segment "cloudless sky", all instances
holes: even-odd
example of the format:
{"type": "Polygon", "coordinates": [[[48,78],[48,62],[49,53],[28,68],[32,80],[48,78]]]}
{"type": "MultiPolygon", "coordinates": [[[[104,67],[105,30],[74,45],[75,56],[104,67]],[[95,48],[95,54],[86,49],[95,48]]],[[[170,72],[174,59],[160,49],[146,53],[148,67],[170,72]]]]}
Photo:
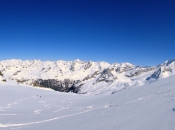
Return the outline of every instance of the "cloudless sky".
{"type": "Polygon", "coordinates": [[[129,62],[138,65],[158,65],[166,60],[175,58],[175,0],[0,0],[0,60],[11,59],[34,60],[32,59],[49,60],[73,60],[78,59],[88,61],[90,60],[95,61],[105,61],[110,63],[119,62],[129,62]]]}

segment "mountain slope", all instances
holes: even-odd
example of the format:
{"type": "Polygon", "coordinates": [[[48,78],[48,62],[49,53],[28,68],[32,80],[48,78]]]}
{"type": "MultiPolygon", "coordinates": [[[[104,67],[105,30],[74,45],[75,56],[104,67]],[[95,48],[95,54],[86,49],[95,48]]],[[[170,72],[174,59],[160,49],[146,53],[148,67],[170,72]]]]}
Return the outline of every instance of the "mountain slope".
{"type": "Polygon", "coordinates": [[[11,81],[4,82],[0,82],[0,130],[9,130],[13,129],[18,130],[33,130],[37,129],[48,130],[56,130],[60,129],[69,130],[90,130],[88,129],[95,130],[99,129],[108,130],[117,130],[115,129],[125,130],[173,130],[175,127],[174,119],[175,115],[175,111],[172,109],[175,108],[175,76],[173,76],[168,78],[160,80],[156,82],[149,84],[143,86],[116,92],[117,93],[95,96],[97,95],[87,95],[68,93],[61,93],[50,90],[45,90],[37,88],[26,86],[18,85],[11,81]]]}

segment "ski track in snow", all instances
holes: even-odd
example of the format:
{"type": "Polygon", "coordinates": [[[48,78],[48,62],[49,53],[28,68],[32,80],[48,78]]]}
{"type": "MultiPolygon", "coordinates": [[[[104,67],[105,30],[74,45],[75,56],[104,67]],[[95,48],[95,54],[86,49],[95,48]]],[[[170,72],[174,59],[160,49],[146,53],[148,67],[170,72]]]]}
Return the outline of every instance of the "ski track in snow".
{"type": "Polygon", "coordinates": [[[69,107],[63,108],[65,107],[62,108],[52,112],[58,112],[64,110],[69,109],[69,107]]]}
{"type": "Polygon", "coordinates": [[[0,128],[14,127],[24,126],[29,125],[43,123],[51,121],[60,119],[73,116],[78,115],[92,111],[92,109],[88,110],[86,110],[82,112],[71,114],[63,116],[53,118],[45,120],[34,122],[25,123],[13,124],[0,124],[0,128]]]}
{"type": "MultiPolygon", "coordinates": [[[[141,97],[137,99],[129,101],[119,104],[113,105],[109,105],[109,107],[121,106],[129,104],[142,100],[153,97],[160,96],[164,94],[171,93],[169,92],[174,92],[175,88],[173,89],[167,90],[154,93],[155,94],[146,95],[148,96],[141,97]]],[[[9,103],[5,108],[9,108],[13,105],[17,105],[16,104],[25,100],[27,100],[31,98],[37,98],[33,96],[31,97],[22,99],[14,101],[13,103],[9,103]]],[[[91,108],[100,108],[102,107],[92,106],[88,106],[84,108],[80,107],[74,107],[75,110],[75,108],[78,109],[83,109],[88,108],[86,109],[91,108]]],[[[41,102],[43,106],[48,108],[51,108],[46,106],[48,106],[51,104],[46,104],[45,105],[46,101],[39,101],[40,104],[41,102]]],[[[62,107],[62,108],[55,111],[52,112],[57,112],[62,110],[69,109],[69,107],[62,107]]],[[[36,110],[33,112],[38,113],[43,110],[36,110]]],[[[0,107],[0,111],[4,111],[3,107],[0,107]]],[[[108,107],[107,104],[102,108],[106,108],[108,107]]],[[[174,100],[175,100],[175,96],[171,99],[174,100]]],[[[64,101],[65,103],[65,100],[64,101]]]]}
{"type": "MultiPolygon", "coordinates": [[[[124,103],[113,105],[109,105],[108,107],[117,107],[130,104],[138,101],[145,100],[146,99],[155,97],[165,95],[163,94],[167,94],[171,92],[174,92],[175,88],[174,89],[166,90],[154,93],[155,94],[152,94],[142,97],[139,98],[134,100],[128,101],[124,103]]],[[[175,100],[175,96],[174,98],[171,99],[174,100],[175,100]]],[[[106,108],[107,106],[104,107],[106,108]]]]}
{"type": "Polygon", "coordinates": [[[35,110],[34,113],[36,114],[40,114],[42,110],[35,110]]]}
{"type": "Polygon", "coordinates": [[[18,100],[17,100],[12,103],[8,103],[6,107],[0,107],[0,112],[1,110],[2,109],[7,109],[13,106],[13,105],[17,105],[19,103],[23,101],[25,101],[32,98],[36,98],[34,96],[30,96],[32,97],[25,98],[18,100]]]}
{"type": "MultiPolygon", "coordinates": [[[[15,105],[17,105],[23,102],[23,101],[27,101],[27,100],[36,98],[38,97],[32,96],[31,97],[25,98],[20,99],[15,101],[11,103],[8,103],[7,106],[3,107],[0,107],[0,113],[1,111],[5,111],[10,108],[11,108],[15,105]]],[[[42,110],[35,110],[34,112],[35,114],[39,114],[42,110]]],[[[1,115],[18,115],[16,114],[0,114],[1,115]]],[[[42,101],[42,103],[44,102],[46,101],[42,101]]],[[[45,105],[44,103],[43,106],[45,105]]]]}

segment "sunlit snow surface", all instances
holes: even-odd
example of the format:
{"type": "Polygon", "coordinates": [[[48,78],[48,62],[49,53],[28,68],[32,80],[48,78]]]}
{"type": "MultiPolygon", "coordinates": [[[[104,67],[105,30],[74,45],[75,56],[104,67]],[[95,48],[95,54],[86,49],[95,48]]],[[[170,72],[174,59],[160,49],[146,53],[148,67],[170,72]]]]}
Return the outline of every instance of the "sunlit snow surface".
{"type": "Polygon", "coordinates": [[[175,111],[172,110],[175,106],[175,76],[173,76],[168,78],[140,87],[129,89],[124,89],[113,94],[90,95],[82,94],[62,93],[47,89],[40,89],[32,87],[20,86],[8,81],[6,83],[0,82],[0,130],[13,130],[11,129],[20,130],[80,130],[175,130],[175,111]]]}

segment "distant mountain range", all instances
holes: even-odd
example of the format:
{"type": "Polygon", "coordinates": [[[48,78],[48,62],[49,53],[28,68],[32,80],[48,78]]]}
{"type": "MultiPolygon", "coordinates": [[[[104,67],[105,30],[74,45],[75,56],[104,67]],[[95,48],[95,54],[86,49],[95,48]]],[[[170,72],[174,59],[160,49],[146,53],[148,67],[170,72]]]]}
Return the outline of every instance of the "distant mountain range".
{"type": "Polygon", "coordinates": [[[79,60],[71,61],[61,61],[63,60],[53,62],[51,61],[45,61],[43,62],[39,60],[34,60],[30,61],[28,60],[24,61],[20,60],[15,60],[11,59],[13,60],[8,60],[0,61],[0,81],[7,82],[10,80],[13,80],[20,84],[31,85],[37,87],[42,87],[51,88],[57,91],[65,92],[69,92],[71,91],[77,93],[92,93],[97,94],[109,92],[112,93],[124,89],[141,86],[145,84],[149,83],[171,76],[175,74],[175,60],[168,60],[161,64],[157,66],[148,67],[136,66],[132,64],[128,63],[123,63],[119,64],[119,63],[110,64],[106,62],[94,62],[90,61],[88,62],[79,60]]]}

